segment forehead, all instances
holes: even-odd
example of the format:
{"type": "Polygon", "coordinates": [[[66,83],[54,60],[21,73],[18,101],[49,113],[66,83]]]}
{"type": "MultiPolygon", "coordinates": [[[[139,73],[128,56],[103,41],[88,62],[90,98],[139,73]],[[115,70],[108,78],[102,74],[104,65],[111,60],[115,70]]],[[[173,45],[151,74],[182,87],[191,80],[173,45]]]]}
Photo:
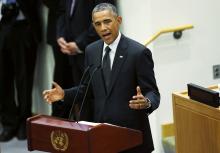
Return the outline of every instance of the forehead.
{"type": "Polygon", "coordinates": [[[109,10],[104,10],[102,11],[101,11],[93,13],[92,20],[93,18],[93,22],[97,22],[102,21],[108,19],[110,19],[114,17],[113,12],[109,10]]]}

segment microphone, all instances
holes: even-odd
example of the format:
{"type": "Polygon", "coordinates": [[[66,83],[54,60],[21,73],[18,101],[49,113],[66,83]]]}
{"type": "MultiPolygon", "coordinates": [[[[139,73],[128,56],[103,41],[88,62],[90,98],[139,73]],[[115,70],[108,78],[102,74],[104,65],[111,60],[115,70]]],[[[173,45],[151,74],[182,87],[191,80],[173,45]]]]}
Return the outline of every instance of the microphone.
{"type": "Polygon", "coordinates": [[[84,80],[86,75],[89,71],[89,69],[94,65],[92,64],[86,67],[88,68],[85,69],[81,78],[78,86],[77,89],[73,102],[71,106],[71,109],[70,110],[68,119],[72,119],[70,118],[74,119],[72,117],[73,113],[73,109],[76,102],[77,97],[79,93],[80,87],[82,84],[84,80]]]}
{"type": "Polygon", "coordinates": [[[92,72],[89,80],[87,85],[83,99],[81,105],[78,118],[76,121],[78,122],[80,119],[81,114],[83,106],[84,105],[88,90],[91,83],[93,77],[96,71],[101,68],[101,65],[100,65],[96,67],[92,72]]]}

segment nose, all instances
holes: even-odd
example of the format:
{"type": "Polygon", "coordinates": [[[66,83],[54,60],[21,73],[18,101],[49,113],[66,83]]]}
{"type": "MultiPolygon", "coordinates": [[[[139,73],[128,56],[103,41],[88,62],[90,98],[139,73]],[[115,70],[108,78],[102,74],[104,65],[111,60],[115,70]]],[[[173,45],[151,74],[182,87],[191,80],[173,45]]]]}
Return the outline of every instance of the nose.
{"type": "Polygon", "coordinates": [[[103,22],[101,25],[101,31],[106,31],[107,29],[105,24],[103,22]]]}

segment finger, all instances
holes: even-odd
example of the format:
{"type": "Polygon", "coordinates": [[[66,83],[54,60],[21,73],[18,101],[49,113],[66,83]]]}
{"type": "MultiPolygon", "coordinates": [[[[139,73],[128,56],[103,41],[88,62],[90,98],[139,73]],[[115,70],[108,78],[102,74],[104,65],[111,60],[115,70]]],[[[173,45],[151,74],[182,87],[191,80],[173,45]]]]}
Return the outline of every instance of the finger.
{"type": "Polygon", "coordinates": [[[137,106],[133,104],[129,104],[129,107],[132,109],[137,109],[137,106]]]}
{"type": "Polygon", "coordinates": [[[67,42],[63,39],[61,39],[57,42],[60,44],[66,46],[67,44],[67,42]]]}
{"type": "Polygon", "coordinates": [[[130,100],[129,103],[134,104],[145,103],[145,101],[143,100],[130,100]]]}
{"type": "Polygon", "coordinates": [[[129,106],[134,109],[143,109],[147,107],[148,105],[148,103],[143,99],[140,100],[140,99],[136,100],[130,100],[129,102],[129,106]]]}
{"type": "Polygon", "coordinates": [[[50,90],[44,90],[42,94],[44,95],[42,96],[44,96],[50,92],[50,90]]]}
{"type": "Polygon", "coordinates": [[[50,98],[48,98],[47,101],[48,104],[52,104],[52,100],[51,102],[50,98]]]}
{"type": "Polygon", "coordinates": [[[148,106],[147,105],[146,103],[139,103],[135,104],[129,104],[130,108],[135,109],[144,109],[148,106]]]}
{"type": "Polygon", "coordinates": [[[131,98],[133,99],[144,99],[144,96],[142,95],[136,95],[131,98]]]}
{"type": "Polygon", "coordinates": [[[52,101],[53,98],[51,96],[47,95],[46,94],[44,98],[47,103],[52,104],[53,100],[52,101]]]}
{"type": "Polygon", "coordinates": [[[63,54],[67,54],[66,50],[60,49],[60,50],[63,54]]]}
{"type": "Polygon", "coordinates": [[[51,100],[50,99],[46,99],[46,101],[48,104],[52,104],[51,100]]]}
{"type": "Polygon", "coordinates": [[[142,95],[141,90],[139,86],[136,87],[137,93],[137,95],[142,95]]]}
{"type": "Polygon", "coordinates": [[[44,99],[47,103],[51,104],[50,100],[47,94],[45,97],[44,95],[44,99]]]}
{"type": "Polygon", "coordinates": [[[62,48],[66,48],[66,45],[60,42],[58,42],[59,46],[62,48]]]}
{"type": "Polygon", "coordinates": [[[66,47],[69,48],[74,48],[74,46],[70,43],[66,43],[66,47]]]}
{"type": "Polygon", "coordinates": [[[129,104],[129,107],[133,109],[142,109],[141,106],[143,106],[139,103],[135,104],[129,104]]]}
{"type": "Polygon", "coordinates": [[[71,51],[67,49],[61,49],[61,52],[65,53],[63,54],[71,55],[71,51]]]}
{"type": "Polygon", "coordinates": [[[60,42],[59,45],[62,49],[67,49],[67,44],[63,42],[60,42]]]}
{"type": "Polygon", "coordinates": [[[68,54],[71,54],[75,52],[75,50],[71,48],[66,47],[64,51],[68,54]]]}
{"type": "Polygon", "coordinates": [[[61,51],[66,53],[69,52],[68,48],[66,47],[61,47],[60,49],[61,51]]]}

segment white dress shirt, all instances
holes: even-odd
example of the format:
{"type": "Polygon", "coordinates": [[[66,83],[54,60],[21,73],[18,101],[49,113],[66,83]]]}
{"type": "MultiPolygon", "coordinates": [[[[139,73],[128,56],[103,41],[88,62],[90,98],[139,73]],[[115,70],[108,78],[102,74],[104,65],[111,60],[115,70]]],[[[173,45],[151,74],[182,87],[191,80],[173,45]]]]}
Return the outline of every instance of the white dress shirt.
{"type": "Polygon", "coordinates": [[[106,51],[105,50],[105,49],[108,45],[111,50],[109,54],[111,63],[111,70],[113,65],[113,64],[116,51],[121,37],[121,34],[120,31],[117,37],[113,43],[109,45],[104,42],[103,50],[102,57],[102,61],[104,57],[106,51]]]}

